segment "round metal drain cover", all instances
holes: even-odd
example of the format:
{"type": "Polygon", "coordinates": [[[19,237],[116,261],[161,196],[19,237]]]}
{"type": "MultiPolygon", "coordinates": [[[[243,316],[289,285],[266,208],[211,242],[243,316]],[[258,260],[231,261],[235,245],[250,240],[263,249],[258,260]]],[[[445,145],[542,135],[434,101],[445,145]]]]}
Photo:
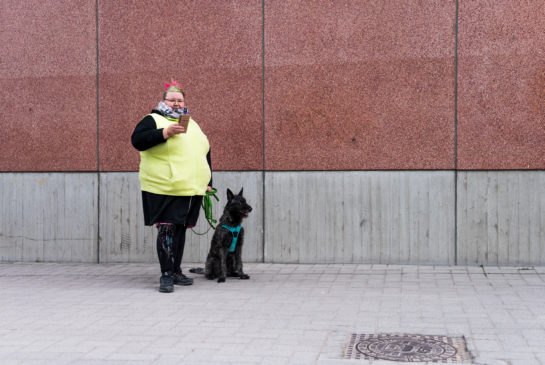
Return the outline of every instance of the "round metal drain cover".
{"type": "Polygon", "coordinates": [[[357,335],[352,335],[351,343],[344,358],[385,360],[403,362],[440,362],[447,363],[464,362],[472,359],[466,349],[464,337],[429,336],[425,335],[391,334],[377,334],[357,335]]]}
{"type": "Polygon", "coordinates": [[[379,359],[396,361],[415,362],[436,361],[451,358],[456,355],[456,349],[448,344],[442,342],[426,339],[404,336],[402,337],[393,337],[368,339],[360,342],[356,345],[356,349],[365,355],[379,359]]]}

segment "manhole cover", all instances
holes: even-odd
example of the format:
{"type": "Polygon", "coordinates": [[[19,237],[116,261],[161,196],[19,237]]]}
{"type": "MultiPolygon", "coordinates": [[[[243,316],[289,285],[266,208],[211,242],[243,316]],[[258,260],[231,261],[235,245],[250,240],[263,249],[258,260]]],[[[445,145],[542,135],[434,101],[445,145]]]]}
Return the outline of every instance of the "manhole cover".
{"type": "Polygon", "coordinates": [[[404,334],[353,334],[345,354],[345,359],[365,359],[384,360],[404,362],[431,362],[454,363],[470,363],[472,359],[471,355],[467,350],[464,337],[454,337],[404,334]]]}

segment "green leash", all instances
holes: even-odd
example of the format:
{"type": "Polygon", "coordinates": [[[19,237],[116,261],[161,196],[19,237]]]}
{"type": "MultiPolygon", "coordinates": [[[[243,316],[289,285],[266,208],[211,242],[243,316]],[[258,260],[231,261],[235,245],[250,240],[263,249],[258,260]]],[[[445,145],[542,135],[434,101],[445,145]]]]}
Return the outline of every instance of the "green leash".
{"type": "Polygon", "coordinates": [[[210,229],[211,228],[215,229],[214,225],[211,223],[215,223],[218,222],[214,219],[213,218],[212,205],[212,201],[211,197],[213,196],[219,203],[219,199],[216,195],[217,189],[213,188],[212,188],[211,192],[207,190],[204,197],[203,198],[202,205],[205,215],[205,217],[207,221],[210,226],[207,231],[203,233],[199,233],[194,231],[193,228],[191,229],[195,234],[199,235],[203,235],[207,234],[210,229]]]}

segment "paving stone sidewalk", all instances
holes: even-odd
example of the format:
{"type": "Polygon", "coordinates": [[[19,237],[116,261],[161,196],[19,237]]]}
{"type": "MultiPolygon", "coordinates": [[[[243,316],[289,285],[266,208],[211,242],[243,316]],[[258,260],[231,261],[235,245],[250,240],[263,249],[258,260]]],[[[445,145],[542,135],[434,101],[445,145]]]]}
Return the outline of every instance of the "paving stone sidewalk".
{"type": "MultiPolygon", "coordinates": [[[[464,336],[474,364],[505,365],[545,365],[545,267],[436,267],[430,266],[245,264],[245,270],[252,278],[247,281],[231,279],[222,285],[198,275],[187,274],[196,279],[193,286],[176,288],[173,294],[158,293],[158,264],[98,264],[0,263],[0,364],[128,364],[340,364],[403,364],[399,362],[366,360],[343,360],[343,354],[352,334],[376,334],[383,333],[464,336]]],[[[183,269],[199,265],[184,264],[183,269]]]]}

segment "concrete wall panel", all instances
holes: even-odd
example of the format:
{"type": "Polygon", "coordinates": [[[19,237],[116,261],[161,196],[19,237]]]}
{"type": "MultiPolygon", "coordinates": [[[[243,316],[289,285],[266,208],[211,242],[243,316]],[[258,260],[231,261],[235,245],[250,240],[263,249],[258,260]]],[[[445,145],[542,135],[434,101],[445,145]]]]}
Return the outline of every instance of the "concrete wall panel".
{"type": "Polygon", "coordinates": [[[454,264],[454,172],[430,172],[278,172],[266,174],[265,218],[266,222],[265,239],[265,261],[289,263],[353,263],[454,264]]]}
{"type": "Polygon", "coordinates": [[[1,173],[0,178],[1,193],[0,212],[0,260],[5,261],[87,262],[97,262],[97,190],[98,186],[96,174],[88,173],[1,173]]]}
{"type": "MultiPolygon", "coordinates": [[[[137,173],[101,173],[100,256],[100,262],[157,262],[156,243],[156,228],[144,226],[140,188],[137,173]]],[[[218,221],[226,201],[226,189],[229,188],[237,193],[244,187],[244,195],[249,203],[253,207],[253,211],[243,224],[245,228],[245,247],[243,253],[243,259],[249,262],[259,262],[263,260],[262,172],[213,172],[214,185],[218,190],[219,203],[213,198],[214,218],[218,221]]],[[[210,242],[214,231],[210,229],[205,235],[198,235],[189,229],[187,233],[183,262],[204,262],[210,246],[210,242]]],[[[198,233],[207,232],[209,226],[204,217],[204,213],[201,209],[199,221],[194,231],[198,233]]]]}
{"type": "Polygon", "coordinates": [[[536,265],[545,263],[545,172],[539,171],[485,171],[481,172],[459,172],[458,195],[458,263],[470,265],[536,265]]]}

